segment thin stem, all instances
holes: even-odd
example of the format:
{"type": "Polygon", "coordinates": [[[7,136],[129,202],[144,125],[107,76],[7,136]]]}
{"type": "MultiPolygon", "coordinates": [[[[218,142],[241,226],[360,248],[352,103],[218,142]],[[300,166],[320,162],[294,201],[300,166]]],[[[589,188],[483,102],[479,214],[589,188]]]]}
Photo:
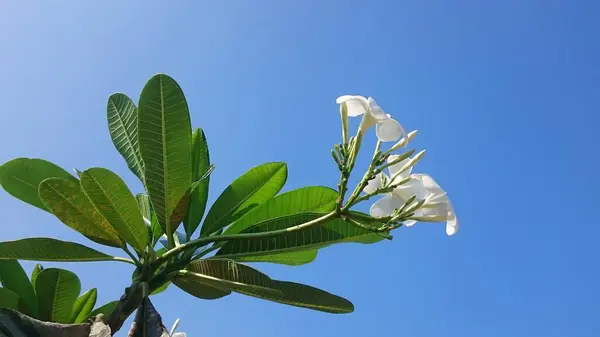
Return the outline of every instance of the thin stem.
{"type": "Polygon", "coordinates": [[[113,257],[112,260],[115,261],[123,262],[131,264],[135,266],[138,266],[138,264],[133,260],[121,257],[113,257]]]}
{"type": "Polygon", "coordinates": [[[318,225],[338,215],[336,210],[325,215],[302,224],[291,227],[267,232],[253,233],[222,235],[196,239],[176,247],[170,250],[157,259],[154,264],[159,264],[176,255],[187,250],[213,242],[254,239],[267,238],[279,235],[298,231],[318,225]]]}
{"type": "Polygon", "coordinates": [[[128,248],[127,246],[124,246],[122,249],[127,253],[135,263],[136,266],[141,266],[141,262],[136,257],[128,248]]]}
{"type": "Polygon", "coordinates": [[[372,160],[366,172],[360,182],[356,187],[351,195],[348,200],[346,204],[347,205],[342,208],[342,212],[347,211],[353,204],[356,198],[358,198],[360,194],[366,186],[373,172],[380,154],[380,150],[382,143],[380,140],[378,140],[375,148],[372,160]]]}

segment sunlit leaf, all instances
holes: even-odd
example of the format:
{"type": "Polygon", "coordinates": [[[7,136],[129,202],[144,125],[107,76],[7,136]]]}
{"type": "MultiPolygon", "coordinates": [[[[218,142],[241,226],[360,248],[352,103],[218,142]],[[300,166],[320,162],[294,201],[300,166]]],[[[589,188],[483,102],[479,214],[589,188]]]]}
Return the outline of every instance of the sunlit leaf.
{"type": "MultiPolygon", "coordinates": [[[[186,234],[189,238],[199,225],[204,215],[208,198],[209,186],[210,179],[207,178],[191,193],[189,207],[186,216],[183,221],[186,234]]],[[[192,136],[192,180],[195,181],[201,178],[204,173],[209,169],[210,165],[209,151],[207,141],[204,133],[202,129],[198,128],[194,132],[192,136]]]]}
{"type": "Polygon", "coordinates": [[[124,181],[116,174],[104,168],[92,168],[84,171],[80,179],[81,186],[84,192],[95,207],[105,219],[109,222],[111,227],[116,231],[118,235],[139,252],[144,251],[148,241],[148,234],[142,216],[135,198],[128,188],[124,181]]]}
{"type": "Polygon", "coordinates": [[[48,268],[41,271],[37,278],[35,291],[39,300],[39,318],[44,321],[60,323],[70,323],[72,311],[81,289],[80,281],[76,275],[70,271],[56,268],[48,268]]]}
{"type": "Polygon", "coordinates": [[[85,321],[100,314],[102,314],[106,316],[108,316],[115,310],[118,305],[119,301],[112,301],[96,309],[95,309],[90,313],[87,316],[84,320],[85,321]]]}
{"type": "Polygon", "coordinates": [[[70,323],[83,323],[88,314],[92,311],[95,305],[97,298],[97,289],[93,288],[82,294],[76,301],[73,307],[72,312],[70,323]]]}
{"type": "Polygon", "coordinates": [[[201,229],[201,236],[207,236],[229,225],[255,207],[276,195],[282,188],[287,178],[287,167],[285,163],[266,163],[253,168],[237,179],[225,189],[212,206],[208,213],[201,229]]]}
{"type": "Polygon", "coordinates": [[[175,80],[165,74],[157,74],[148,81],[142,91],[139,102],[138,117],[138,126],[140,153],[145,166],[145,183],[150,199],[159,222],[165,229],[168,223],[170,227],[171,216],[179,202],[192,183],[191,146],[191,127],[188,107],[183,92],[175,80]]]}
{"type": "Polygon", "coordinates": [[[144,183],[144,165],[140,153],[138,141],[138,130],[137,109],[133,101],[123,93],[115,93],[110,96],[107,103],[107,116],[109,131],[114,145],[120,154],[122,155],[131,171],[144,183]]]}
{"type": "Polygon", "coordinates": [[[77,262],[96,261],[113,261],[118,259],[77,243],[70,242],[49,238],[27,238],[13,241],[0,242],[0,260],[7,259],[13,259],[37,261],[77,262]]]}
{"type": "Polygon", "coordinates": [[[109,223],[98,211],[90,201],[77,182],[59,178],[50,178],[41,182],[39,188],[40,197],[53,214],[66,225],[72,228],[94,241],[107,245],[115,247],[122,247],[125,243],[118,235],[109,223]]]}
{"type": "Polygon", "coordinates": [[[0,183],[5,190],[13,196],[25,202],[44,210],[49,211],[38,195],[38,188],[40,183],[45,179],[54,177],[66,179],[76,183],[77,179],[60,167],[46,160],[33,158],[16,158],[2,165],[0,172],[0,183]]]}
{"type": "MultiPolygon", "coordinates": [[[[227,243],[216,253],[218,257],[236,258],[241,257],[267,255],[275,253],[292,252],[321,248],[335,243],[350,242],[362,242],[364,238],[376,235],[367,229],[342,220],[334,218],[326,221],[322,224],[295,231],[287,232],[276,236],[265,238],[256,238],[244,240],[234,240],[227,243]]],[[[303,213],[264,221],[246,229],[241,233],[257,233],[285,229],[303,224],[316,219],[324,215],[315,213],[303,213]]]]}

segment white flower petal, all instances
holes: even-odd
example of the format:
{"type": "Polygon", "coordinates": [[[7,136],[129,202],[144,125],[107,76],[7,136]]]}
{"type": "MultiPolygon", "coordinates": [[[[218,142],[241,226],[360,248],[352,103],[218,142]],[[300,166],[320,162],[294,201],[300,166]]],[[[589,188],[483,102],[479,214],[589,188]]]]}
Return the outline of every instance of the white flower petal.
{"type": "Polygon", "coordinates": [[[363,191],[368,194],[375,192],[378,189],[383,187],[383,179],[388,177],[383,173],[379,173],[379,174],[374,177],[376,178],[374,178],[368,182],[367,186],[365,187],[363,191]]]}
{"type": "Polygon", "coordinates": [[[187,337],[187,334],[183,332],[179,332],[172,334],[172,337],[187,337]]]}
{"type": "Polygon", "coordinates": [[[395,120],[391,118],[384,120],[378,120],[376,126],[376,134],[379,140],[383,142],[387,142],[396,141],[404,135],[404,131],[400,123],[395,120]]]}
{"type": "Polygon", "coordinates": [[[417,223],[417,221],[413,220],[407,220],[407,221],[402,222],[403,226],[410,227],[417,223]]]}
{"type": "Polygon", "coordinates": [[[390,216],[394,211],[394,210],[399,208],[403,205],[403,201],[394,194],[388,194],[375,202],[370,208],[370,212],[371,216],[376,217],[383,217],[390,216]]]}
{"type": "Polygon", "coordinates": [[[354,117],[359,116],[366,113],[368,109],[368,103],[367,99],[361,96],[344,95],[337,98],[336,101],[339,104],[346,104],[348,116],[354,117]]]}
{"type": "Polygon", "coordinates": [[[452,205],[449,201],[448,204],[448,212],[446,228],[446,232],[449,236],[453,235],[457,233],[459,228],[459,224],[455,213],[452,205]]]}
{"type": "Polygon", "coordinates": [[[410,180],[404,184],[401,185],[394,190],[394,193],[397,194],[406,200],[407,199],[414,195],[417,200],[422,200],[427,198],[431,194],[424,186],[420,179],[414,179],[412,175],[410,180]]]}
{"type": "Polygon", "coordinates": [[[369,97],[367,101],[368,103],[369,111],[372,117],[378,120],[386,120],[390,119],[390,115],[385,113],[383,110],[376,102],[372,97],[369,97]]]}

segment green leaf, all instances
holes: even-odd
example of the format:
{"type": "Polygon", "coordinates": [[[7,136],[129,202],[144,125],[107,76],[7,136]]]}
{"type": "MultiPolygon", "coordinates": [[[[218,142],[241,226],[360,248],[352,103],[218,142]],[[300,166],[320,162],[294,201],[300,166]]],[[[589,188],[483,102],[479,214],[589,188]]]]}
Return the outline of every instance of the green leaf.
{"type": "MultiPolygon", "coordinates": [[[[145,165],[145,185],[159,222],[167,233],[166,226],[170,226],[171,216],[177,205],[192,183],[191,148],[191,129],[189,111],[183,92],[175,80],[165,74],[159,74],[152,77],[146,84],[142,91],[139,102],[138,119],[139,145],[142,158],[145,165]]],[[[171,233],[177,228],[170,228],[171,233]]]]}
{"type": "Polygon", "coordinates": [[[237,263],[231,260],[225,259],[208,259],[206,260],[196,260],[190,263],[187,268],[174,278],[174,283],[179,286],[178,281],[184,281],[194,283],[199,283],[222,290],[239,292],[244,291],[249,291],[274,295],[278,295],[280,292],[271,288],[271,279],[266,275],[253,268],[246,265],[237,263]]]}
{"type": "Polygon", "coordinates": [[[87,316],[84,320],[85,321],[96,316],[100,314],[102,314],[106,316],[110,315],[116,308],[119,302],[120,301],[114,301],[106,304],[94,310],[90,313],[87,316]]]}
{"type": "Polygon", "coordinates": [[[107,103],[107,117],[109,130],[114,146],[123,157],[131,171],[144,183],[144,165],[140,153],[138,141],[138,115],[136,106],[131,99],[122,93],[115,93],[110,96],[107,103]]]}
{"type": "MultiPolygon", "coordinates": [[[[251,256],[269,255],[275,253],[294,252],[321,248],[335,243],[352,242],[368,236],[377,235],[366,229],[340,219],[332,219],[322,224],[297,231],[285,233],[277,236],[262,239],[256,238],[245,240],[237,240],[226,243],[215,255],[219,257],[235,258],[251,256]]],[[[246,229],[241,233],[256,233],[284,229],[299,225],[319,218],[323,214],[311,213],[302,213],[264,221],[246,229]]]]}
{"type": "Polygon", "coordinates": [[[208,300],[212,300],[224,297],[230,295],[231,291],[218,288],[210,286],[200,282],[194,277],[186,277],[180,276],[173,279],[173,284],[187,293],[198,298],[208,300]]]}
{"type": "Polygon", "coordinates": [[[46,160],[31,158],[16,158],[2,165],[0,172],[0,183],[5,190],[13,196],[27,203],[49,212],[49,210],[38,195],[38,187],[41,182],[48,178],[54,177],[66,179],[72,182],[77,182],[77,179],[60,167],[46,160]]]}
{"type": "Polygon", "coordinates": [[[282,264],[292,266],[297,266],[305,264],[312,262],[316,259],[318,252],[317,248],[311,250],[301,251],[295,252],[283,253],[268,255],[248,256],[244,257],[238,257],[233,260],[244,262],[261,262],[282,264]]]}
{"type": "Polygon", "coordinates": [[[39,319],[47,322],[66,323],[70,323],[72,311],[81,289],[80,281],[76,275],[70,271],[56,268],[47,268],[39,273],[36,283],[36,293],[39,299],[39,319]]]}
{"type": "MultiPolygon", "coordinates": [[[[36,264],[34,267],[34,268],[31,275],[31,283],[34,289],[35,289],[35,284],[38,274],[44,269],[40,264],[36,264]]],[[[2,244],[3,243],[0,243],[0,247],[2,244]]]]}
{"type": "Polygon", "coordinates": [[[332,294],[323,290],[306,285],[290,282],[272,280],[272,287],[280,291],[281,295],[273,295],[261,293],[245,292],[245,294],[251,296],[279,303],[331,313],[350,313],[354,311],[354,307],[351,302],[341,297],[332,294]]]}
{"type": "Polygon", "coordinates": [[[171,282],[169,281],[167,282],[166,282],[162,285],[151,292],[151,295],[156,295],[165,291],[170,286],[171,282]]]}
{"type": "MultiPolygon", "coordinates": [[[[198,227],[204,215],[208,198],[209,188],[209,177],[203,181],[191,192],[189,207],[186,216],[183,221],[186,234],[189,238],[198,227]]],[[[195,181],[199,180],[205,172],[209,170],[210,162],[208,146],[206,138],[202,129],[197,128],[192,135],[192,180],[195,181]]]]}
{"type": "Polygon", "coordinates": [[[34,317],[38,315],[38,301],[32,285],[27,275],[17,260],[10,259],[12,260],[0,260],[0,277],[3,287],[14,292],[22,299],[25,306],[24,308],[19,308],[23,313],[34,317]]]}
{"type": "Polygon", "coordinates": [[[236,220],[255,207],[276,195],[281,189],[285,183],[287,178],[287,165],[284,163],[266,163],[253,168],[237,179],[230,185],[225,190],[217,199],[210,209],[207,215],[201,230],[201,236],[207,236],[229,225],[236,220]]]}
{"type": "Polygon", "coordinates": [[[116,174],[104,168],[92,168],[84,171],[80,178],[82,188],[84,192],[95,207],[117,233],[123,239],[139,252],[144,251],[148,241],[148,233],[136,200],[123,180],[116,174]]]}
{"type": "Polygon", "coordinates": [[[113,257],[77,243],[70,242],[49,238],[27,238],[14,241],[0,242],[0,260],[7,259],[13,259],[39,261],[79,262],[96,261],[107,261],[118,260],[118,258],[113,257]]]}
{"type": "MultiPolygon", "coordinates": [[[[266,220],[310,211],[324,213],[332,211],[335,209],[338,192],[328,187],[316,186],[311,186],[290,191],[277,196],[269,200],[248,212],[224,231],[223,235],[236,234],[256,224],[266,220]]],[[[262,256],[242,257],[235,260],[247,262],[263,262],[276,263],[290,265],[300,265],[313,262],[317,255],[317,250],[262,256]]]]}
{"type": "Polygon", "coordinates": [[[80,296],[76,301],[73,307],[70,322],[68,323],[75,323],[73,324],[83,323],[88,314],[91,312],[95,305],[97,298],[97,290],[98,289],[94,288],[89,290],[80,296]]]}
{"type": "Polygon", "coordinates": [[[60,220],[65,224],[79,232],[95,242],[115,247],[123,247],[124,243],[109,223],[96,209],[82,190],[78,183],[69,180],[58,178],[50,178],[41,182],[39,188],[39,193],[41,198],[50,211],[60,220]]]}
{"type": "Polygon", "coordinates": [[[19,310],[19,303],[20,299],[18,295],[14,292],[8,289],[0,287],[0,308],[6,308],[15,310],[19,310]]]}
{"type": "Polygon", "coordinates": [[[316,186],[311,186],[289,191],[273,198],[256,207],[247,213],[224,231],[223,235],[237,234],[252,226],[265,220],[307,212],[323,213],[327,213],[335,209],[338,192],[328,187],[316,186]]]}

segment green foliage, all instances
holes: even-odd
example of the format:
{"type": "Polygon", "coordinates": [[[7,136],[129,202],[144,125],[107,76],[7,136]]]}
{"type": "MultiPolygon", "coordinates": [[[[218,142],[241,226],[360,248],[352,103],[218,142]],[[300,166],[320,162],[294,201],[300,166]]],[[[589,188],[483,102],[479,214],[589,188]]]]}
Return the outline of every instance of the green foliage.
{"type": "Polygon", "coordinates": [[[70,322],[75,323],[82,323],[89,314],[93,309],[96,303],[97,297],[97,289],[93,288],[82,294],[76,301],[73,306],[70,322]]]}
{"type": "Polygon", "coordinates": [[[118,301],[114,301],[107,303],[89,313],[84,320],[85,321],[100,314],[106,315],[107,316],[111,314],[114,311],[118,304],[118,301]]]}
{"type": "Polygon", "coordinates": [[[70,323],[71,319],[72,311],[81,289],[80,281],[74,273],[66,270],[54,268],[47,268],[40,272],[36,280],[35,291],[38,297],[40,306],[39,311],[40,320],[60,323],[70,323]]]}
{"type": "Polygon", "coordinates": [[[2,281],[3,288],[13,291],[23,301],[19,303],[19,309],[20,311],[33,316],[38,314],[38,303],[35,291],[25,272],[17,260],[2,260],[0,263],[0,278],[2,281]]]}
{"type": "Polygon", "coordinates": [[[8,308],[17,310],[34,318],[57,323],[82,323],[88,316],[96,303],[97,291],[94,287],[77,298],[80,290],[80,282],[78,277],[70,271],[56,268],[45,269],[39,264],[35,265],[30,281],[20,265],[16,260],[0,260],[0,277],[2,285],[0,289],[0,308],[8,308]]]}
{"type": "Polygon", "coordinates": [[[55,177],[65,179],[72,182],[77,183],[76,179],[66,171],[58,166],[48,161],[40,159],[24,158],[16,158],[2,165],[2,170],[0,170],[0,183],[7,192],[13,196],[27,203],[37,207],[43,210],[49,211],[45,204],[41,199],[38,193],[38,187],[41,182],[48,178],[55,177]]]}
{"type": "Polygon", "coordinates": [[[139,252],[143,252],[148,242],[148,234],[137,201],[124,182],[118,175],[104,168],[92,168],[84,171],[81,176],[81,187],[92,203],[99,212],[109,223],[119,236],[139,252]]]}
{"type": "MultiPolygon", "coordinates": [[[[209,176],[194,189],[190,196],[189,208],[184,219],[184,226],[188,239],[194,232],[198,227],[204,215],[208,199],[209,189],[209,176]]],[[[203,129],[197,128],[192,135],[192,180],[195,181],[199,180],[205,172],[209,170],[210,166],[210,161],[207,141],[203,129]]]]}
{"type": "Polygon", "coordinates": [[[201,236],[207,236],[227,226],[261,203],[273,197],[281,190],[287,179],[287,165],[284,163],[266,163],[253,168],[237,179],[225,189],[223,193],[219,196],[210,209],[202,226],[201,231],[201,236]]]}
{"type": "MultiPolygon", "coordinates": [[[[85,262],[86,261],[110,261],[116,258],[90,248],[76,243],[49,238],[30,238],[13,241],[0,242],[0,260],[5,259],[13,259],[39,261],[85,262]]],[[[33,277],[39,275],[35,272],[33,277]]]]}
{"type": "Polygon", "coordinates": [[[6,288],[4,288],[0,287],[0,308],[6,308],[15,310],[19,310],[19,301],[20,299],[18,295],[14,292],[6,288]]]}
{"type": "Polygon", "coordinates": [[[58,219],[68,226],[96,242],[115,247],[122,247],[126,244],[118,235],[111,225],[98,211],[82,190],[79,183],[60,178],[48,178],[40,183],[39,188],[39,194],[44,203],[58,219]]]}
{"type": "Polygon", "coordinates": [[[137,108],[130,98],[121,93],[115,93],[109,97],[107,104],[107,118],[109,130],[114,146],[123,157],[131,171],[144,183],[144,164],[140,153],[138,141],[138,115],[137,108]]]}
{"type": "MultiPolygon", "coordinates": [[[[370,242],[364,239],[377,236],[367,229],[347,222],[342,219],[332,219],[319,226],[310,227],[296,231],[283,233],[276,236],[256,239],[231,241],[226,244],[215,254],[220,257],[235,258],[250,256],[265,255],[269,253],[279,253],[301,251],[309,249],[322,248],[335,243],[339,243],[356,241],[361,242],[370,242]]],[[[319,218],[324,214],[306,212],[275,218],[256,223],[255,225],[247,228],[241,233],[257,233],[291,228],[319,218]]]]}
{"type": "Polygon", "coordinates": [[[159,74],[152,77],[143,88],[140,98],[138,112],[138,137],[141,156],[145,166],[145,183],[148,194],[159,222],[166,233],[171,233],[176,229],[178,224],[171,224],[171,217],[180,201],[192,183],[191,150],[191,128],[189,111],[183,92],[177,83],[170,76],[159,74]]]}
{"type": "MultiPolygon", "coordinates": [[[[107,254],[80,244],[48,238],[30,238],[0,243],[0,307],[16,308],[36,318],[63,323],[80,323],[100,313],[108,315],[117,307],[117,302],[110,302],[94,310],[98,290],[92,289],[80,295],[80,281],[76,275],[64,269],[35,267],[30,280],[14,259],[57,262],[120,261],[136,265],[133,282],[148,282],[151,296],[165,291],[171,283],[194,297],[207,300],[222,298],[234,292],[274,302],[331,313],[349,313],[355,309],[348,300],[311,286],[274,279],[244,263],[265,262],[297,266],[315,261],[319,249],[335,244],[348,242],[371,243],[381,241],[388,233],[373,233],[372,226],[382,227],[386,222],[346,209],[343,203],[348,174],[343,172],[339,190],[317,185],[301,188],[279,194],[287,180],[287,165],[280,162],[270,162],[252,168],[229,184],[211,206],[207,208],[211,172],[214,168],[210,161],[208,144],[203,130],[199,127],[192,133],[189,109],[182,89],[171,77],[157,73],[143,87],[137,107],[131,99],[121,93],[112,94],[107,101],[107,121],[112,142],[130,169],[143,183],[145,192],[133,194],[122,178],[108,169],[92,168],[83,171],[75,170],[77,178],[56,165],[41,159],[18,158],[5,163],[0,170],[0,184],[8,193],[25,202],[51,213],[68,226],[96,243],[125,250],[131,259],[107,254]],[[166,236],[168,249],[155,249],[156,243],[166,236]],[[127,244],[135,249],[137,257],[127,251],[127,244]],[[176,230],[183,221],[185,236],[176,230]],[[191,240],[199,226],[199,238],[191,240]]],[[[339,153],[340,159],[349,160],[347,148],[339,153]]],[[[349,198],[359,199],[360,189],[349,198]]]]}

